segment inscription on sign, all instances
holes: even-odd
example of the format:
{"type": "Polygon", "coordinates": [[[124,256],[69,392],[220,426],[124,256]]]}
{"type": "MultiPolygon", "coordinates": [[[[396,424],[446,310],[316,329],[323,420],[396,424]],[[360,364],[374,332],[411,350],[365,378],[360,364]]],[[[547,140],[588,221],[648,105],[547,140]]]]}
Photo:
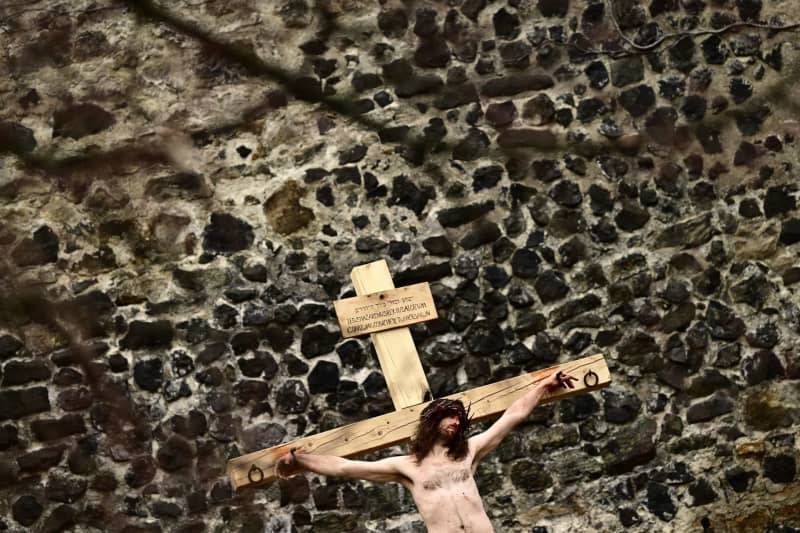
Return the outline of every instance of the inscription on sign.
{"type": "Polygon", "coordinates": [[[349,337],[407,326],[417,323],[434,319],[438,317],[428,283],[421,283],[409,286],[336,301],[335,308],[343,337],[349,337]]]}

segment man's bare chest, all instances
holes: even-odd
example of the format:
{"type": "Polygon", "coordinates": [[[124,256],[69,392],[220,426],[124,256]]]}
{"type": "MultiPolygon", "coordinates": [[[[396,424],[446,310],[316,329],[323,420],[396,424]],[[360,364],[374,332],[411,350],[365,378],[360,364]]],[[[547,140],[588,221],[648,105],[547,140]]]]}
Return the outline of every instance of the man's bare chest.
{"type": "Polygon", "coordinates": [[[422,470],[419,474],[420,484],[423,489],[428,490],[445,489],[452,486],[466,482],[472,478],[472,474],[467,465],[462,463],[453,465],[431,466],[422,470]]]}

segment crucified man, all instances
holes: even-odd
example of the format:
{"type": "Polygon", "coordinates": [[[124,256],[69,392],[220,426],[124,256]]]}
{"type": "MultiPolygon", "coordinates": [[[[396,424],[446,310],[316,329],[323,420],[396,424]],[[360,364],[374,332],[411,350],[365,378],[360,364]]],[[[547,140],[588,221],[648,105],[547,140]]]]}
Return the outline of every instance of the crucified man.
{"type": "Polygon", "coordinates": [[[484,509],[474,478],[479,461],[499,445],[515,426],[523,422],[548,392],[561,387],[573,388],[574,377],[558,372],[542,380],[508,407],[502,416],[486,431],[471,437],[467,437],[470,423],[467,411],[460,400],[439,399],[432,402],[421,412],[418,430],[410,445],[410,454],[373,461],[356,461],[329,455],[320,455],[294,450],[280,458],[276,464],[276,474],[283,478],[305,471],[328,476],[346,477],[377,482],[396,482],[409,490],[429,533],[449,533],[454,532],[493,533],[494,529],[484,509]]]}

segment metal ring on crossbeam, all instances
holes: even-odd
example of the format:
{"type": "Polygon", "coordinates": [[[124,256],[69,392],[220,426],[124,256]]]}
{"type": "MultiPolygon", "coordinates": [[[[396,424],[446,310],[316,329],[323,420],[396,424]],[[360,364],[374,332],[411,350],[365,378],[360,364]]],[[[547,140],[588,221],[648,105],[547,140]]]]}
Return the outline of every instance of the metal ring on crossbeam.
{"type": "Polygon", "coordinates": [[[599,384],[599,375],[595,372],[593,370],[589,370],[584,376],[583,380],[586,387],[593,387],[599,384]],[[593,376],[593,383],[590,384],[589,376],[593,376]]]}
{"type": "Polygon", "coordinates": [[[248,472],[248,478],[251,483],[258,483],[264,480],[264,475],[263,470],[254,464],[253,464],[248,472]],[[254,474],[258,474],[258,479],[254,479],[254,474]]]}

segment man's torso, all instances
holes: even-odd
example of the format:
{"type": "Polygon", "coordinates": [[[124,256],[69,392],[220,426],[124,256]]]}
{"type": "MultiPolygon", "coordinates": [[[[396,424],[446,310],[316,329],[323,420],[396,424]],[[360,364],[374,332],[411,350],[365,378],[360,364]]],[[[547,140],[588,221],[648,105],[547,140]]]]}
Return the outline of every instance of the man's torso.
{"type": "Polygon", "coordinates": [[[409,490],[430,533],[468,532],[473,533],[494,533],[493,528],[484,509],[474,478],[473,456],[471,452],[463,459],[456,461],[446,457],[427,457],[418,464],[412,456],[406,456],[402,469],[407,479],[402,484],[409,490]]]}

